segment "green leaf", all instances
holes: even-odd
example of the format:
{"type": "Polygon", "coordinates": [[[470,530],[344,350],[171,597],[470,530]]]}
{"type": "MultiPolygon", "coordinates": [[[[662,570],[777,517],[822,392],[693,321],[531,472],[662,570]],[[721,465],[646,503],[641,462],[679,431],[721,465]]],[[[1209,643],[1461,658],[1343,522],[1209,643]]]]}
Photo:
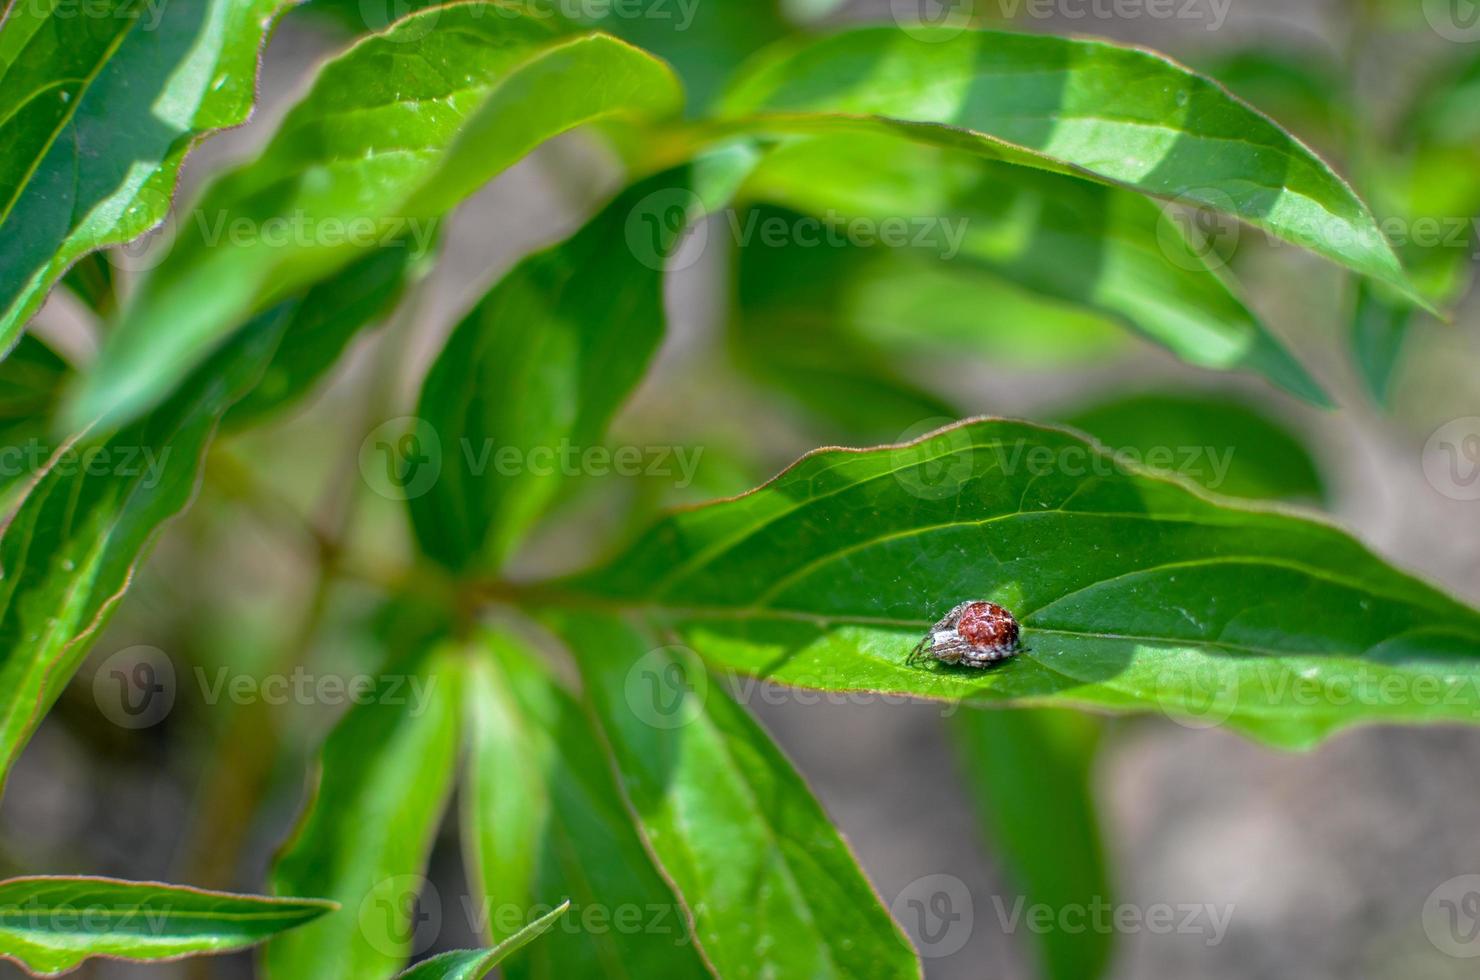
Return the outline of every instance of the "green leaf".
{"type": "Polygon", "coordinates": [[[9,348],[66,269],[92,250],[132,240],[165,219],[185,153],[205,134],[242,123],[252,110],[260,49],[275,19],[291,0],[163,0],[155,5],[128,0],[99,0],[82,12],[62,0],[10,4],[0,28],[0,190],[0,334],[0,352],[9,348]]]}
{"type": "Polygon", "coordinates": [[[423,889],[426,860],[450,792],[457,759],[462,669],[452,648],[433,646],[404,657],[381,673],[372,691],[366,689],[324,743],[317,786],[299,827],[272,870],[274,892],[323,894],[344,906],[308,928],[275,940],[267,946],[266,963],[275,980],[296,978],[364,980],[395,975],[413,951],[415,899],[423,889]]]}
{"type": "Polygon", "coordinates": [[[385,33],[369,37],[323,67],[311,91],[292,109],[261,156],[215,182],[181,221],[171,253],[140,287],[140,293],[107,341],[72,410],[72,418],[127,418],[155,401],[251,312],[296,293],[388,240],[429,240],[437,218],[546,139],[580,125],[614,117],[653,117],[673,112],[681,97],[668,67],[618,40],[596,33],[562,35],[557,21],[529,15],[513,4],[470,2],[435,8],[400,20],[385,33]]]}
{"type": "MultiPolygon", "coordinates": [[[[915,144],[883,134],[796,141],[769,154],[747,182],[744,192],[816,216],[836,215],[833,224],[845,228],[843,219],[868,219],[883,233],[891,229],[911,250],[946,262],[980,268],[1051,300],[1063,301],[1132,328],[1192,364],[1222,370],[1237,368],[1257,371],[1281,387],[1317,404],[1329,404],[1319,386],[1207,264],[1208,255],[1189,243],[1177,221],[1140,195],[1067,177],[915,144]]],[[[1030,320],[1017,331],[1026,337],[1037,327],[1030,320]]],[[[986,321],[995,310],[977,309],[977,319],[986,321]]]]}
{"type": "Polygon", "coordinates": [[[1335,526],[1295,514],[1207,498],[1187,485],[1125,465],[1068,431],[1007,420],[979,420],[952,427],[913,443],[864,451],[819,450],[749,495],[666,517],[608,567],[549,589],[547,602],[597,601],[645,614],[719,667],[793,686],[889,692],[987,705],[1073,706],[1124,712],[1161,711],[1172,717],[1228,726],[1279,746],[1309,746],[1337,729],[1360,723],[1474,722],[1480,715],[1480,613],[1390,566],[1335,526]],[[929,625],[966,599],[988,599],[1015,611],[1029,650],[989,671],[904,663],[929,625]]]}
{"type": "Polygon", "coordinates": [[[158,962],[187,956],[218,953],[254,945],[277,933],[303,925],[336,908],[335,903],[312,899],[273,898],[202,890],[183,886],[95,877],[34,876],[0,881],[0,957],[15,962],[34,975],[52,976],[70,971],[92,956],[138,962],[158,962]]]}
{"type": "Polygon", "coordinates": [[[892,28],[866,28],[802,42],[783,42],[755,61],[721,104],[738,129],[796,132],[896,130],[920,141],[966,149],[1011,162],[1072,174],[1231,215],[1404,291],[1422,303],[1366,206],[1336,174],[1297,139],[1211,81],[1151,52],[1100,41],[943,27],[901,32],[892,28]]]}
{"type": "Polygon", "coordinates": [[[649,845],[693,913],[698,938],[717,975],[728,977],[919,977],[921,968],[912,948],[884,908],[845,843],[799,775],[747,712],[711,681],[693,653],[655,644],[619,620],[595,614],[563,619],[558,628],[578,657],[588,692],[621,781],[649,845]]]}
{"type": "Polygon", "coordinates": [[[641,181],[621,194],[570,239],[524,260],[499,282],[460,323],[424,381],[417,414],[430,444],[435,437],[439,477],[425,492],[406,485],[414,528],[423,551],[452,568],[499,565],[549,504],[569,467],[568,459],[596,444],[610,419],[642,377],[664,334],[663,271],[683,229],[716,200],[724,200],[752,158],[743,147],[701,160],[702,178],[684,167],[641,181]],[[691,180],[704,191],[702,196],[689,189],[691,180]]]}
{"type": "Polygon", "coordinates": [[[558,918],[571,907],[567,900],[491,950],[460,950],[448,952],[429,959],[409,969],[398,976],[398,980],[480,980],[490,972],[494,966],[550,929],[558,918]]]}
{"type": "Polygon", "coordinates": [[[604,975],[618,967],[634,977],[709,977],[696,946],[685,910],[637,832],[612,774],[598,750],[599,736],[579,704],[558,688],[517,640],[499,633],[486,636],[487,655],[474,661],[469,714],[471,729],[467,783],[464,788],[463,837],[471,879],[482,904],[479,925],[492,940],[504,944],[522,935],[530,910],[542,895],[567,895],[575,908],[562,927],[505,966],[508,977],[579,977],[604,975]]]}
{"type": "Polygon", "coordinates": [[[271,311],[256,320],[189,378],[170,400],[134,424],[105,439],[72,439],[58,445],[42,444],[38,469],[15,488],[16,497],[0,522],[0,783],[41,719],[80,665],[90,644],[113,611],[163,523],[181,511],[194,496],[203,457],[224,412],[255,383],[281,337],[282,316],[271,311]]]}
{"type": "Polygon", "coordinates": [[[23,335],[17,345],[0,364],[0,496],[43,463],[55,411],[70,373],[68,364],[33,335],[23,335]]]}
{"type": "Polygon", "coordinates": [[[1213,395],[1147,393],[1116,398],[1080,408],[1060,417],[1063,422],[1093,436],[1110,449],[1148,467],[1177,474],[1205,488],[1232,496],[1266,500],[1295,499],[1324,500],[1326,491],[1316,465],[1305,445],[1288,429],[1236,399],[1213,395]]]}
{"type": "MultiPolygon", "coordinates": [[[[971,711],[959,713],[953,723],[960,765],[982,816],[990,849],[1001,859],[1013,884],[1022,890],[1005,901],[1010,908],[1020,895],[1027,907],[1046,906],[1058,915],[1063,909],[1114,905],[1092,788],[1092,769],[1103,727],[1101,718],[1064,711],[971,711]]],[[[1053,929],[1033,933],[1042,962],[1041,975],[1052,980],[1092,980],[1106,972],[1115,936],[1088,923],[1081,932],[1053,929]]]]}
{"type": "Polygon", "coordinates": [[[257,386],[228,412],[225,425],[232,430],[247,427],[284,410],[310,390],[328,372],[360,330],[382,319],[398,303],[410,281],[419,274],[420,256],[406,243],[374,251],[314,286],[294,302],[285,326],[282,342],[257,386]]]}

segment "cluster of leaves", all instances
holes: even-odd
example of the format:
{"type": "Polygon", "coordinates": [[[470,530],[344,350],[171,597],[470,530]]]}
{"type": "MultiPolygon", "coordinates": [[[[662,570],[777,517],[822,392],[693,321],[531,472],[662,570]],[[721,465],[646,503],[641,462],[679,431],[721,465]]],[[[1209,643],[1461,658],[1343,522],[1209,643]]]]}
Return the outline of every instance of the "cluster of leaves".
{"type": "MultiPolygon", "coordinates": [[[[688,229],[719,210],[740,222],[827,214],[965,221],[959,250],[738,247],[730,348],[751,373],[843,431],[869,437],[961,410],[898,369],[897,349],[1017,348],[1047,359],[1113,348],[1124,328],[1202,369],[1251,372],[1312,405],[1331,403],[1322,386],[1244,301],[1219,259],[1167,218],[1169,201],[1242,221],[1345,267],[1392,322],[1429,306],[1361,199],[1301,141],[1205,77],[1137,48],[1008,32],[886,26],[786,38],[782,18],[716,2],[681,39],[641,22],[577,23],[536,2],[468,0],[411,12],[329,58],[258,157],[215,177],[189,206],[168,252],[119,303],[113,269],[90,253],[132,240],[167,216],[184,155],[198,138],[247,118],[259,50],[286,0],[166,0],[146,29],[139,4],[107,0],[83,18],[54,3],[14,4],[0,28],[4,210],[0,212],[0,372],[8,444],[63,435],[46,465],[7,481],[0,582],[0,778],[70,681],[163,524],[188,504],[214,442],[278,418],[316,388],[358,334],[383,320],[436,257],[437,235],[216,241],[216,220],[434,229],[461,201],[548,139],[580,127],[608,141],[624,162],[627,183],[574,234],[517,264],[468,310],[424,379],[415,417],[446,446],[596,444],[664,339],[664,272],[688,229]],[[23,329],[58,282],[109,324],[96,361],[80,372],[23,329]],[[76,448],[159,449],[161,480],[55,465],[76,448]],[[728,79],[742,53],[776,42],[728,79]]],[[[510,583],[501,573],[566,488],[560,474],[469,472],[449,453],[429,487],[411,456],[398,457],[420,580],[434,582],[438,626],[386,655],[384,675],[427,682],[420,711],[384,698],[351,708],[322,747],[318,786],[273,871],[273,899],[86,878],[22,878],[0,884],[0,952],[39,974],[67,970],[91,954],[150,961],[268,942],[264,963],[274,977],[392,977],[411,954],[412,896],[455,783],[471,880],[490,902],[526,910],[548,902],[675,910],[668,930],[559,929],[559,913],[487,924],[491,949],[428,959],[405,977],[478,977],[541,931],[553,931],[504,964],[510,975],[705,975],[918,976],[918,959],[801,778],[718,677],[999,706],[1206,715],[1270,744],[1300,748],[1353,723],[1474,720],[1480,614],[1388,564],[1325,521],[1210,495],[1061,426],[979,419],[870,451],[819,450],[750,494],[663,517],[600,568],[555,581],[510,583]],[[989,673],[904,665],[922,629],[962,597],[993,599],[1018,613],[1032,651],[989,673]],[[1335,705],[1299,697],[1300,682],[1339,683],[1361,674],[1402,686],[1433,679],[1452,697],[1335,705]]],[[[1097,724],[1076,714],[971,712],[959,727],[963,745],[1011,743],[1026,755],[967,768],[1023,887],[1051,900],[1107,890],[1086,783],[1097,724]],[[1024,829],[1057,813],[1076,875],[1024,829]]],[[[1320,480],[1300,443],[1260,415],[1216,399],[1146,395],[1085,409],[1064,420],[1121,448],[1185,442],[1246,448],[1222,489],[1251,498],[1320,498],[1320,480]]],[[[1107,945],[1044,948],[1052,975],[1086,977],[1105,964],[1107,945]]],[[[1360,329],[1357,349],[1378,388],[1398,346],[1360,329]]],[[[1459,110],[1435,103],[1422,124],[1441,141],[1459,110]]]]}

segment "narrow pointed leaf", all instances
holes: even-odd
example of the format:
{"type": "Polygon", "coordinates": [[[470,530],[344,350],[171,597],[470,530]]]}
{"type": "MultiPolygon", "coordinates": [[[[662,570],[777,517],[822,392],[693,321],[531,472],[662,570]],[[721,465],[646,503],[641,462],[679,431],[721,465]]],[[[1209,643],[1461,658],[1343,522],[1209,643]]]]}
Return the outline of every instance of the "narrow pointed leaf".
{"type": "Polygon", "coordinates": [[[641,181],[617,197],[568,240],[529,257],[508,273],[460,323],[425,379],[417,413],[440,447],[438,479],[423,494],[407,493],[417,539],[428,554],[451,568],[499,565],[558,491],[573,452],[577,458],[600,439],[609,420],[641,379],[664,334],[663,269],[683,229],[716,199],[725,200],[750,160],[744,148],[704,159],[712,184],[703,186],[687,166],[641,181]]]}
{"type": "Polygon", "coordinates": [[[579,659],[591,701],[624,788],[650,846],[694,914],[697,937],[719,976],[728,977],[919,977],[921,967],[912,948],[881,903],[845,843],[799,775],[755,721],[715,683],[695,657],[651,641],[619,620],[594,614],[567,618],[559,628],[579,659]]]}
{"type": "Polygon", "coordinates": [[[557,687],[515,639],[499,634],[486,638],[486,654],[474,663],[470,697],[470,753],[463,814],[464,840],[484,933],[501,946],[523,936],[530,913],[545,896],[568,896],[574,910],[553,932],[504,965],[509,978],[599,976],[620,966],[633,976],[689,978],[710,976],[689,927],[689,915],[643,844],[605,760],[595,748],[600,738],[580,705],[557,687]]]}
{"type": "Polygon", "coordinates": [[[892,28],[863,28],[808,41],[783,42],[758,59],[735,84],[721,106],[739,127],[794,131],[895,129],[921,141],[968,149],[1012,162],[1070,173],[1229,214],[1395,287],[1422,303],[1369,211],[1342,179],[1296,138],[1210,80],[1151,52],[1101,41],[945,27],[904,33],[892,28]]]}
{"type": "Polygon", "coordinates": [[[456,764],[461,686],[460,666],[448,648],[434,647],[404,657],[385,671],[332,731],[321,752],[318,784],[298,829],[273,868],[272,881],[276,893],[314,893],[331,897],[343,907],[309,927],[268,944],[266,965],[274,979],[357,980],[394,976],[412,952],[415,901],[422,888],[427,857],[449,795],[456,764]]]}
{"type": "MultiPolygon", "coordinates": [[[[944,264],[984,270],[1046,298],[1070,304],[1129,327],[1192,364],[1218,370],[1250,370],[1310,402],[1330,404],[1321,389],[1286,348],[1237,297],[1169,214],[1142,196],[1116,188],[911,143],[896,136],[832,137],[796,142],[770,154],[747,183],[745,193],[815,216],[829,216],[836,227],[851,219],[867,219],[910,251],[944,264]]],[[[989,307],[976,311],[980,320],[992,319],[997,312],[989,307]]],[[[1018,326],[1025,337],[1037,327],[1031,320],[1018,326]]]]}
{"type": "Polygon", "coordinates": [[[35,876],[0,881],[0,958],[9,959],[35,975],[52,976],[70,971],[92,956],[143,963],[224,952],[255,945],[275,934],[301,926],[336,908],[332,902],[311,899],[275,898],[202,890],[184,886],[93,877],[35,876]]]}
{"type": "MultiPolygon", "coordinates": [[[[1115,906],[1092,786],[1092,768],[1104,725],[1102,720],[1085,714],[1048,710],[1000,711],[975,710],[958,713],[952,724],[961,769],[982,817],[987,847],[1002,863],[1011,886],[1021,890],[1009,896],[1005,904],[1012,905],[1020,894],[1027,907],[1048,907],[1058,916],[1065,910],[1115,906]]],[[[1050,980],[1091,980],[1104,974],[1112,952],[1114,932],[1089,923],[1083,930],[1051,929],[1031,932],[1041,964],[1040,975],[1050,980]]]]}
{"type": "Polygon", "coordinates": [[[83,11],[61,1],[9,4],[0,27],[0,201],[0,352],[8,349],[66,269],[92,250],[132,240],[165,219],[185,154],[204,134],[243,123],[253,108],[259,52],[276,17],[291,5],[291,0],[163,0],[157,3],[102,0],[83,11]]]}
{"type": "Polygon", "coordinates": [[[400,974],[397,980],[480,980],[502,961],[550,929],[558,918],[571,907],[569,899],[490,950],[456,950],[431,958],[400,974]]]}
{"type": "Polygon", "coordinates": [[[260,157],[217,180],[179,220],[171,253],[143,284],[139,295],[108,340],[73,409],[73,418],[126,418],[155,401],[250,313],[311,284],[389,240],[427,241],[437,218],[547,138],[586,123],[617,116],[660,116],[675,110],[681,98],[667,66],[612,37],[596,33],[562,34],[559,20],[529,14],[513,4],[472,2],[440,7],[409,16],[324,65],[309,93],[294,107],[260,157]]]}
{"type": "Polygon", "coordinates": [[[255,384],[281,336],[282,317],[274,310],[258,318],[198,371],[165,404],[109,438],[45,443],[36,471],[27,473],[0,524],[0,783],[37,725],[81,663],[90,644],[113,611],[163,523],[181,511],[194,496],[203,457],[224,412],[255,384]]]}
{"type": "Polygon", "coordinates": [[[1121,463],[1073,433],[1016,421],[978,420],[948,428],[914,443],[861,451],[819,450],[752,494],[667,517],[605,569],[571,580],[549,600],[586,595],[651,617],[720,667],[786,684],[835,690],[872,690],[989,704],[1067,705],[1118,711],[1153,711],[1228,726],[1277,745],[1308,746],[1336,729],[1369,722],[1474,722],[1480,715],[1480,613],[1386,563],[1337,527],[1299,514],[1208,498],[1181,483],[1121,463]],[[930,623],[967,598],[993,600],[1014,611],[1024,628],[1026,651],[990,671],[904,663],[930,623]]]}

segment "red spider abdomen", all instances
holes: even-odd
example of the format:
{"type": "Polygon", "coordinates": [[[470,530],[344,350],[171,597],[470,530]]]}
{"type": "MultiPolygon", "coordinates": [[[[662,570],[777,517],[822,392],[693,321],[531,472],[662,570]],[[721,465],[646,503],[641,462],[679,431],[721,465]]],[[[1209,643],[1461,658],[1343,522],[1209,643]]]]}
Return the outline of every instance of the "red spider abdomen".
{"type": "Polygon", "coordinates": [[[1019,642],[1019,626],[1013,615],[1001,606],[985,601],[973,602],[962,612],[956,628],[959,635],[975,648],[987,650],[1014,650],[1019,642]]]}

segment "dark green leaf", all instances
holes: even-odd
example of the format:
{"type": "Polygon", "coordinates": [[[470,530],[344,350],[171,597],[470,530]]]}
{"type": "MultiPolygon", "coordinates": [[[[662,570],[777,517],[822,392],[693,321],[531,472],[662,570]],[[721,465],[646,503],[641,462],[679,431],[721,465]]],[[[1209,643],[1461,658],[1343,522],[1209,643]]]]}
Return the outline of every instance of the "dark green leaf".
{"type": "MultiPolygon", "coordinates": [[[[909,143],[897,137],[875,135],[797,141],[770,154],[747,183],[745,192],[814,215],[834,215],[835,237],[846,219],[866,219],[882,234],[889,229],[912,250],[945,262],[979,268],[1051,300],[1066,302],[1132,328],[1191,363],[1208,368],[1253,370],[1307,400],[1326,404],[1325,395],[1296,360],[1229,289],[1208,264],[1207,241],[1194,248],[1177,220],[1141,196],[1111,187],[909,143]]],[[[1016,325],[1029,345],[1035,322],[1016,325]]],[[[993,319],[994,309],[977,309],[978,320],[993,319]]]]}
{"type": "Polygon", "coordinates": [[[66,973],[93,956],[137,962],[155,962],[244,948],[318,918],[336,907],[332,902],[309,899],[274,898],[209,891],[182,886],[94,877],[36,876],[0,881],[0,958],[9,959],[34,974],[48,976],[66,973]]]}
{"type": "Polygon", "coordinates": [[[275,980],[295,978],[362,980],[395,975],[413,951],[414,909],[431,844],[449,795],[456,766],[463,668],[451,647],[432,647],[404,658],[382,673],[333,730],[322,749],[317,785],[300,826],[273,868],[274,892],[323,894],[344,906],[308,928],[275,940],[267,946],[266,963],[275,980]]]}
{"type": "Polygon", "coordinates": [[[505,966],[511,977],[579,977],[603,975],[619,968],[634,977],[704,977],[709,975],[693,939],[686,912],[636,832],[613,776],[597,748],[599,736],[578,704],[556,686],[517,641],[501,634],[487,637],[488,658],[476,660],[470,712],[472,730],[468,780],[464,795],[464,839],[472,878],[486,914],[479,924],[493,941],[503,943],[519,935],[540,896],[568,896],[575,909],[555,932],[505,966]]]}
{"type": "Polygon", "coordinates": [[[681,101],[675,79],[664,64],[604,34],[561,35],[557,20],[526,15],[515,4],[470,2],[438,7],[403,19],[385,33],[371,36],[323,66],[311,91],[288,115],[261,157],[216,181],[181,220],[173,250],[147,280],[109,340],[72,409],[73,419],[127,418],[155,401],[252,311],[295,294],[388,240],[428,241],[437,218],[547,138],[583,124],[616,116],[653,116],[673,112],[681,101]]]}
{"type": "Polygon", "coordinates": [[[66,3],[10,3],[0,29],[0,217],[0,351],[9,348],[65,270],[89,251],[134,239],[165,219],[184,154],[205,133],[241,124],[252,110],[259,52],[272,23],[291,0],[164,0],[156,5],[129,0],[99,0],[82,11],[66,3]]]}
{"type": "Polygon", "coordinates": [[[412,520],[423,550],[454,570],[473,564],[495,567],[501,563],[558,491],[569,457],[596,444],[613,414],[640,380],[663,335],[663,269],[684,228],[716,200],[725,200],[751,158],[741,149],[707,158],[701,195],[691,190],[688,167],[643,180],[617,197],[572,238],[522,261],[462,320],[424,381],[418,412],[427,443],[435,439],[439,477],[421,494],[407,482],[412,520]]]}
{"type": "Polygon", "coordinates": [[[490,972],[494,966],[551,928],[557,919],[569,909],[571,903],[567,900],[491,950],[463,950],[453,951],[431,958],[400,974],[397,980],[480,980],[490,972]]]}
{"type": "Polygon", "coordinates": [[[1207,499],[1186,485],[1120,464],[1072,433],[1026,423],[985,419],[955,426],[910,444],[865,451],[819,450],[750,495],[669,516],[605,569],[565,583],[548,601],[576,601],[582,595],[645,614],[721,667],[796,686],[891,692],[985,704],[1069,705],[1119,711],[1156,711],[1209,724],[1220,722],[1277,745],[1308,746],[1341,727],[1370,722],[1474,722],[1480,715],[1480,614],[1390,566],[1336,527],[1292,513],[1207,499]],[[927,627],[958,602],[980,597],[1013,609],[1024,627],[1028,651],[990,671],[904,663],[927,627]]]}
{"type": "Polygon", "coordinates": [[[201,368],[161,407],[106,440],[70,440],[57,445],[43,445],[4,518],[0,533],[0,782],[45,713],[81,663],[90,644],[113,611],[162,524],[185,507],[194,494],[204,453],[225,410],[255,384],[281,336],[282,316],[271,311],[255,321],[201,368]]]}
{"type": "Polygon", "coordinates": [[[718,975],[726,977],[919,977],[921,968],[911,946],[887,913],[844,842],[802,780],[760,727],[709,676],[692,652],[654,644],[622,621],[593,614],[565,619],[559,628],[577,655],[590,697],[620,778],[649,845],[693,913],[699,941],[718,975]]]}
{"type": "Polygon", "coordinates": [[[227,413],[226,425],[233,430],[254,424],[288,406],[306,393],[327,373],[359,331],[380,319],[398,302],[410,280],[416,276],[419,257],[406,242],[399,246],[378,249],[309,289],[300,299],[294,301],[285,326],[282,342],[257,386],[227,413]]]}
{"type": "Polygon", "coordinates": [[[1092,435],[1110,449],[1148,467],[1178,474],[1208,489],[1232,496],[1271,500],[1288,499],[1322,500],[1325,495],[1323,483],[1308,449],[1289,430],[1237,400],[1220,396],[1145,393],[1123,397],[1081,408],[1061,417],[1061,421],[1092,435]]]}
{"type": "MultiPolygon", "coordinates": [[[[1092,767],[1103,726],[1101,718],[1064,711],[972,711],[962,712],[954,722],[961,766],[983,818],[990,848],[1005,864],[1009,879],[1020,891],[1003,903],[1011,907],[1019,896],[1027,906],[1045,906],[1060,914],[1064,909],[1114,905],[1093,794],[1092,767]]],[[[1045,977],[1051,980],[1093,980],[1105,972],[1112,948],[1114,934],[1087,923],[1083,931],[1052,929],[1034,933],[1045,977]]]]}
{"type": "Polygon", "coordinates": [[[1422,303],[1367,208],[1335,173],[1292,136],[1211,81],[1150,52],[1099,41],[943,27],[906,33],[890,28],[864,28],[811,41],[779,44],[734,85],[722,106],[738,128],[801,132],[890,128],[918,140],[972,150],[1010,162],[1075,174],[1237,217],[1358,271],[1389,283],[1422,303]]]}

